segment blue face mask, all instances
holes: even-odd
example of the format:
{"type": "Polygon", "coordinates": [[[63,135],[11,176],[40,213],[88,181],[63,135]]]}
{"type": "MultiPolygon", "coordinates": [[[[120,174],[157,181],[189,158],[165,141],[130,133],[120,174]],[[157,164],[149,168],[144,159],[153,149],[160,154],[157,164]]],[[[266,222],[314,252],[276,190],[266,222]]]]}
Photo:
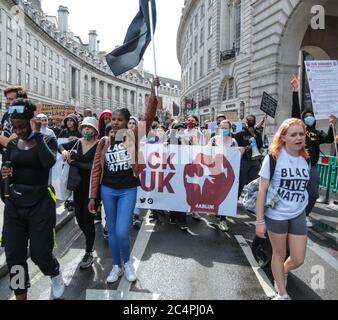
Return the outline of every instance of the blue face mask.
{"type": "Polygon", "coordinates": [[[220,133],[222,137],[228,137],[230,134],[230,130],[228,129],[221,129],[221,132],[220,133]]]}
{"type": "Polygon", "coordinates": [[[304,121],[306,125],[311,126],[315,123],[316,120],[315,117],[311,116],[307,116],[309,117],[304,118],[304,121]]]}

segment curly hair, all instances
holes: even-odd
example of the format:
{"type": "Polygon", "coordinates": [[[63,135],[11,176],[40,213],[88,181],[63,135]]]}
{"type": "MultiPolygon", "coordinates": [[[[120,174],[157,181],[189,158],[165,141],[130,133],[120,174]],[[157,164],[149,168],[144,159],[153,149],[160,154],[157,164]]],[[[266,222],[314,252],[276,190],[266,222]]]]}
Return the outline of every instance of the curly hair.
{"type": "Polygon", "coordinates": [[[112,113],[121,113],[122,115],[125,119],[127,123],[128,123],[131,116],[131,114],[127,108],[121,108],[116,110],[112,113]]]}
{"type": "MultiPolygon", "coordinates": [[[[278,158],[282,149],[285,145],[285,142],[281,139],[283,138],[281,137],[286,135],[288,130],[291,126],[301,126],[303,129],[305,134],[306,130],[306,127],[302,120],[295,118],[285,119],[284,121],[280,126],[278,130],[274,136],[273,140],[269,148],[270,153],[275,160],[278,158]]],[[[309,155],[305,145],[305,143],[303,147],[298,154],[303,157],[305,159],[309,158],[309,155]]]]}

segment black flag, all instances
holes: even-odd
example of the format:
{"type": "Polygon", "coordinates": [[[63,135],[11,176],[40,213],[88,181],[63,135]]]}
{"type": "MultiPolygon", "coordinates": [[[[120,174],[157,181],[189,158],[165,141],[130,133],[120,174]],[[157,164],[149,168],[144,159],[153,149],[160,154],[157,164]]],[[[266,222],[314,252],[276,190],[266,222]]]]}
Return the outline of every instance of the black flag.
{"type": "MultiPolygon", "coordinates": [[[[139,5],[140,9],[128,28],[127,33],[124,40],[124,44],[114,50],[106,56],[106,60],[114,75],[117,76],[137,66],[142,58],[147,47],[151,40],[151,32],[149,16],[148,0],[140,0],[139,5]]],[[[156,20],[156,7],[155,0],[150,0],[152,5],[153,27],[155,32],[156,20]]]]}

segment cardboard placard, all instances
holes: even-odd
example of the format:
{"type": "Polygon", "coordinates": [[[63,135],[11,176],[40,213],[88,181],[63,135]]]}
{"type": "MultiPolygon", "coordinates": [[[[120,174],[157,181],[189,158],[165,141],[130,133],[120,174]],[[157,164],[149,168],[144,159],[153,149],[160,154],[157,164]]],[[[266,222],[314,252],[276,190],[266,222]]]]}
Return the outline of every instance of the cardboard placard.
{"type": "Polygon", "coordinates": [[[277,100],[272,97],[272,96],[265,92],[263,92],[263,94],[260,109],[261,110],[265,113],[269,115],[270,117],[275,118],[276,111],[277,107],[277,100]]]}

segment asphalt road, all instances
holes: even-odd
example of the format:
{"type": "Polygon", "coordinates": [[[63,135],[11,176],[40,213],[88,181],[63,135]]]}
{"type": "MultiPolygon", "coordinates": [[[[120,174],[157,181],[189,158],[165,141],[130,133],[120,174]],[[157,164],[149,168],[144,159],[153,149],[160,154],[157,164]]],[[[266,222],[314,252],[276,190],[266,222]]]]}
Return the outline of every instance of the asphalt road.
{"type": "MultiPolygon", "coordinates": [[[[154,225],[145,220],[140,232],[133,227],[132,238],[138,278],[137,282],[131,285],[123,278],[113,285],[107,285],[105,281],[111,269],[112,265],[107,241],[102,238],[102,225],[96,225],[97,234],[94,253],[95,262],[92,268],[81,271],[78,266],[84,253],[84,239],[74,219],[57,233],[58,246],[55,253],[61,264],[64,277],[67,286],[63,299],[67,300],[102,299],[120,299],[199,300],[269,300],[272,295],[273,281],[270,270],[263,271],[251,263],[249,246],[254,235],[253,217],[239,210],[239,216],[229,223],[230,229],[228,233],[221,232],[214,223],[218,221],[213,216],[203,216],[202,221],[198,222],[188,217],[189,232],[183,232],[175,225],[168,224],[168,216],[161,216],[159,221],[154,225]]],[[[309,234],[309,242],[305,264],[289,276],[287,289],[292,299],[299,300],[307,299],[311,300],[338,299],[338,252],[327,243],[309,234]]],[[[42,275],[38,268],[29,262],[32,287],[29,291],[29,298],[41,300],[50,299],[50,279],[42,275]]],[[[0,300],[13,299],[13,296],[8,288],[9,280],[7,276],[0,280],[0,300]]]]}

